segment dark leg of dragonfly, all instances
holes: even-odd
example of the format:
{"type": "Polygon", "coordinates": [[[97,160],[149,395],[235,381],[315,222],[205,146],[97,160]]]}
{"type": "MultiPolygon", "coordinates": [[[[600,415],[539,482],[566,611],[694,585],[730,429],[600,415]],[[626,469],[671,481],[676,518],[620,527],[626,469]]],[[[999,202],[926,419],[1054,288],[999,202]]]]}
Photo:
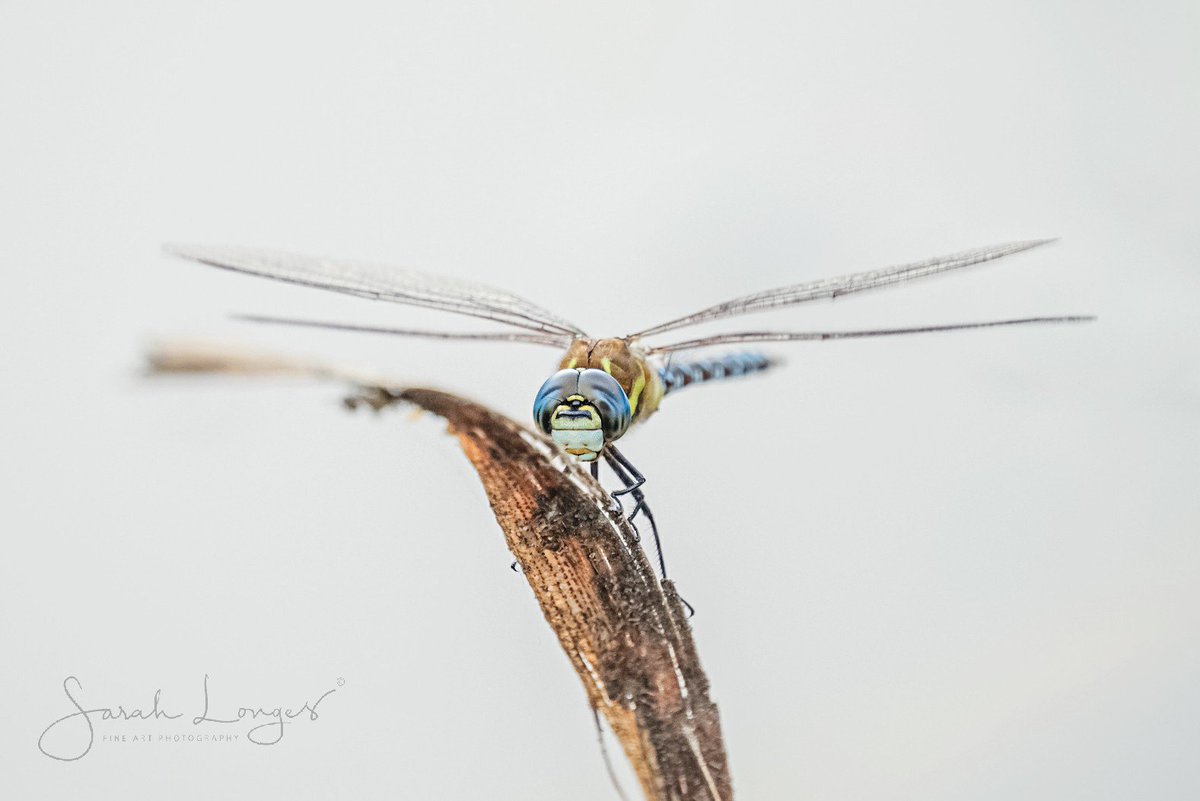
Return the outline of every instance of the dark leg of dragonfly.
{"type": "Polygon", "coordinates": [[[646,479],[611,443],[604,452],[607,456],[611,456],[609,463],[619,475],[622,475],[622,480],[626,485],[625,489],[619,490],[612,493],[613,497],[618,497],[627,493],[635,493],[634,497],[638,499],[641,495],[639,488],[645,483],[646,479]],[[614,458],[633,478],[632,482],[626,480],[626,476],[613,463],[614,458]]]}
{"type": "MultiPolygon", "coordinates": [[[[635,505],[633,510],[629,515],[629,524],[634,527],[634,534],[637,535],[637,525],[633,522],[638,512],[642,512],[650,524],[650,531],[654,536],[654,548],[659,557],[659,569],[662,574],[662,580],[667,580],[667,562],[662,556],[662,542],[659,538],[659,526],[654,521],[654,515],[646,501],[646,495],[639,489],[646,480],[620,452],[609,453],[618,449],[610,445],[604,451],[605,460],[625,485],[625,489],[614,492],[613,496],[627,492],[634,496],[635,505]],[[636,478],[625,472],[626,468],[635,472],[636,478]]],[[[680,594],[679,601],[688,611],[689,618],[696,613],[696,609],[680,594]]]]}
{"type": "MultiPolygon", "coordinates": [[[[653,514],[640,488],[646,482],[644,477],[614,446],[610,445],[602,452],[610,466],[621,481],[625,484],[627,488],[611,493],[615,497],[629,492],[635,500],[635,507],[628,519],[636,534],[637,528],[633,521],[639,512],[642,512],[650,523],[660,567],[662,579],[667,581],[667,574],[664,555],[653,514]]],[[[695,614],[695,608],[681,596],[677,596],[686,609],[689,618],[695,614]]]]}
{"type": "Polygon", "coordinates": [[[626,487],[621,490],[615,491],[609,494],[615,499],[628,492],[633,492],[636,505],[627,518],[634,532],[634,541],[640,543],[641,539],[639,529],[634,521],[637,515],[644,506],[644,495],[634,486],[636,482],[614,457],[606,449],[603,454],[610,467],[626,487]]]}
{"type": "Polygon", "coordinates": [[[663,580],[667,577],[664,555],[653,514],[646,502],[640,487],[645,483],[645,479],[616,448],[610,445],[603,452],[605,457],[613,471],[625,485],[624,489],[611,493],[614,498],[630,492],[636,503],[628,518],[635,531],[640,533],[633,521],[639,513],[643,513],[650,523],[663,580]]]}
{"type": "MultiPolygon", "coordinates": [[[[612,493],[613,497],[618,497],[626,493],[631,493],[635,500],[635,506],[629,517],[631,524],[639,512],[643,512],[646,518],[650,521],[655,536],[656,548],[659,544],[656,526],[652,513],[640,488],[645,483],[646,479],[632,464],[626,457],[614,447],[610,445],[609,450],[614,458],[624,470],[618,469],[616,465],[610,463],[626,485],[626,489],[612,493]],[[629,471],[627,476],[624,471],[629,471]]],[[[663,558],[659,547],[659,558],[661,564],[663,558]]],[[[663,578],[666,579],[665,566],[663,566],[663,578]]]]}

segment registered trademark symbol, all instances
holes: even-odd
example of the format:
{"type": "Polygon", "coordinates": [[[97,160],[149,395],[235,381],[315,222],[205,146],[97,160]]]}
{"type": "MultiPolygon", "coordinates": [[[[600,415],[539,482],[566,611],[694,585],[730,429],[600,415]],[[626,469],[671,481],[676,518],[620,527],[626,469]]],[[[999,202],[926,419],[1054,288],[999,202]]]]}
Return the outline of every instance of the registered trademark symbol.
{"type": "Polygon", "coordinates": [[[338,677],[336,680],[337,685],[340,687],[340,686],[344,686],[346,680],[342,677],[338,677]]]}

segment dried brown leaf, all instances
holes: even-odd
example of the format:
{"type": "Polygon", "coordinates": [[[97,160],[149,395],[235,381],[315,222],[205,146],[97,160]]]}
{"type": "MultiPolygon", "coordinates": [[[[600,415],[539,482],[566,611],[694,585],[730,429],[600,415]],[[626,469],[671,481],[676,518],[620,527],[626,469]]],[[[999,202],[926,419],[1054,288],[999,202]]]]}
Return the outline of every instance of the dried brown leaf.
{"type": "Polygon", "coordinates": [[[405,402],[442,416],[480,476],[495,515],[544,615],[581,680],[592,707],[604,716],[634,767],[646,798],[656,801],[731,800],[731,782],[718,718],[680,600],[671,581],[660,582],[618,506],[592,478],[545,437],[477,403],[438,390],[394,387],[328,368],[297,362],[209,350],[171,351],[169,346],[159,349],[152,363],[153,372],[299,374],[350,381],[358,389],[346,402],[352,407],[364,404],[376,409],[405,402]]]}

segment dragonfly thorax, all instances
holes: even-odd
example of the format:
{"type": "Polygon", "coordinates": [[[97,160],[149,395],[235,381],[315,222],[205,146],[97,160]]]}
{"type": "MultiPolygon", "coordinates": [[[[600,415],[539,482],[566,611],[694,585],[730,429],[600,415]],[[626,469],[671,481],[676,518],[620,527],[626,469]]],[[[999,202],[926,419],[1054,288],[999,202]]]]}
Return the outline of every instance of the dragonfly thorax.
{"type": "Polygon", "coordinates": [[[587,339],[579,338],[572,343],[559,366],[564,369],[593,369],[603,371],[612,377],[625,393],[630,405],[633,421],[645,419],[658,408],[664,393],[664,388],[657,370],[650,366],[641,350],[627,340],[620,338],[587,339]]]}

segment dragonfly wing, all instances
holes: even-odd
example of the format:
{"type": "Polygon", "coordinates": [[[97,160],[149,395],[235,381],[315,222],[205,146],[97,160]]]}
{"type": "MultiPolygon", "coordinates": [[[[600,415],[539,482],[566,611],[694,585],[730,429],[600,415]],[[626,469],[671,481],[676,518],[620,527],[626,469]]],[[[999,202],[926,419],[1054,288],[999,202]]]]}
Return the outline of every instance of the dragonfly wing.
{"type": "Polygon", "coordinates": [[[808,332],[782,332],[760,331],[721,334],[659,346],[648,347],[647,352],[651,354],[670,353],[717,345],[791,341],[814,341],[914,334],[1044,323],[1071,323],[1092,321],[1096,317],[1084,315],[1037,317],[925,326],[844,331],[808,332]]]}
{"type": "Polygon", "coordinates": [[[840,296],[901,283],[993,260],[1034,248],[1055,240],[1044,239],[1018,242],[971,250],[924,261],[787,286],[752,294],[715,305],[689,315],[631,334],[631,338],[649,336],[701,323],[743,314],[789,306],[808,301],[825,298],[832,299],[840,296]]]}
{"type": "Polygon", "coordinates": [[[516,342],[545,345],[561,349],[567,347],[573,339],[572,335],[517,331],[475,332],[454,332],[373,326],[258,315],[241,314],[233,315],[235,319],[251,322],[298,326],[337,330],[448,340],[516,342]]]}
{"type": "Polygon", "coordinates": [[[231,270],[368,298],[452,312],[486,319],[538,332],[582,337],[583,331],[573,324],[512,293],[482,284],[374,263],[310,257],[286,252],[221,246],[166,245],[167,252],[196,262],[231,270]]]}

